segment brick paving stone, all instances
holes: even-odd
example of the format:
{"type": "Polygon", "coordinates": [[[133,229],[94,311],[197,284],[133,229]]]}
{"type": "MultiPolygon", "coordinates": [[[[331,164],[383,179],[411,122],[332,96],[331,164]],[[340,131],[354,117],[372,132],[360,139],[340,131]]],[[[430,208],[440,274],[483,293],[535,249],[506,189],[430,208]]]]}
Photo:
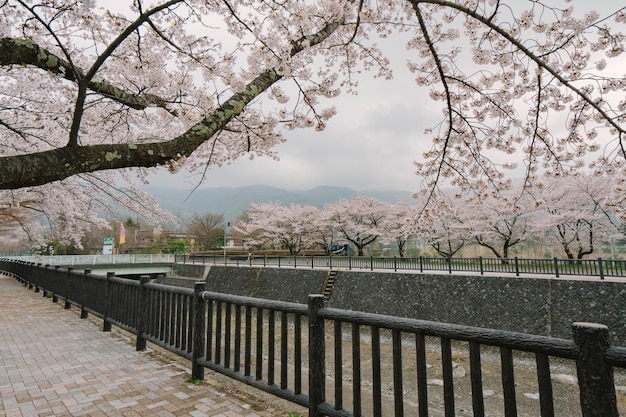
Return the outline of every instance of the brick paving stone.
{"type": "MultiPolygon", "coordinates": [[[[245,391],[254,389],[240,383],[235,397],[224,390],[224,377],[206,370],[204,384],[196,385],[186,382],[190,375],[190,368],[154,349],[136,353],[131,337],[120,332],[115,334],[102,332],[91,319],[81,319],[76,308],[65,310],[62,302],[55,303],[22,285],[13,278],[0,274],[0,417],[86,416],[91,417],[113,416],[200,417],[273,417],[284,416],[296,411],[305,416],[300,406],[287,406],[284,410],[277,408],[275,400],[264,401],[262,397],[250,393],[250,398],[246,398],[245,391]]],[[[239,384],[234,380],[227,384],[239,384]]]]}

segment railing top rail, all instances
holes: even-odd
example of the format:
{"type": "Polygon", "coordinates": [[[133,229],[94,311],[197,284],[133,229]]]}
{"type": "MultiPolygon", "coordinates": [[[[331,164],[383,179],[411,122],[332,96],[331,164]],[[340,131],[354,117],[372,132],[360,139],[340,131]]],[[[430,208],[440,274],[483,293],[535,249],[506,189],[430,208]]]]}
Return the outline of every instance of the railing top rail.
{"type": "Polygon", "coordinates": [[[150,263],[175,263],[175,256],[172,254],[118,254],[114,255],[40,255],[18,256],[8,256],[2,258],[12,260],[37,263],[53,265],[100,265],[123,264],[150,263]]]}
{"type": "Polygon", "coordinates": [[[317,267],[357,269],[408,271],[430,271],[461,272],[509,274],[518,276],[539,275],[598,277],[602,280],[606,278],[626,279],[626,261],[602,258],[575,259],[543,258],[501,258],[479,257],[472,258],[450,257],[430,257],[426,256],[412,257],[384,256],[380,257],[364,256],[300,255],[254,255],[241,259],[241,255],[191,254],[176,256],[176,263],[207,263],[229,265],[272,266],[296,268],[301,267],[313,268],[317,267]]]}
{"type": "Polygon", "coordinates": [[[473,341],[481,344],[502,347],[506,347],[522,351],[541,353],[572,359],[578,358],[579,349],[572,340],[526,334],[522,333],[451,324],[406,318],[388,316],[384,315],[337,309],[327,307],[320,309],[317,313],[320,318],[396,330],[413,333],[422,333],[429,336],[440,337],[463,341],[473,341]]]}
{"type": "Polygon", "coordinates": [[[265,299],[240,296],[228,294],[206,291],[201,294],[203,300],[211,300],[225,302],[245,306],[251,307],[285,311],[285,312],[304,315],[308,315],[308,307],[306,304],[302,304],[280,301],[265,299]]]}
{"type": "Polygon", "coordinates": [[[153,282],[148,283],[144,284],[145,288],[152,289],[159,291],[166,292],[188,296],[194,296],[194,290],[190,288],[155,283],[153,282]]]}
{"type": "MultiPolygon", "coordinates": [[[[109,278],[112,282],[123,284],[123,285],[136,286],[140,285],[139,281],[127,278],[117,277],[118,276],[114,276],[109,278]]],[[[104,279],[108,279],[107,278],[106,276],[99,276],[94,274],[90,274],[90,277],[99,277],[104,279]]]]}
{"type": "Polygon", "coordinates": [[[608,364],[617,367],[626,368],[626,347],[609,347],[605,353],[605,357],[608,364]]]}

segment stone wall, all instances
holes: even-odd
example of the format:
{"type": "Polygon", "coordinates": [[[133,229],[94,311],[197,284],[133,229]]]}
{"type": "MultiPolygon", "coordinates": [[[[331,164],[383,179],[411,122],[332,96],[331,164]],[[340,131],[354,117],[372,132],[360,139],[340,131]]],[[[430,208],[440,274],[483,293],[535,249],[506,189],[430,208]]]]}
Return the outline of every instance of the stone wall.
{"type": "Polygon", "coordinates": [[[205,280],[211,265],[197,264],[184,264],[176,263],[173,267],[172,272],[175,277],[193,278],[200,281],[205,280]]]}
{"type": "Polygon", "coordinates": [[[323,289],[329,271],[321,270],[294,270],[277,268],[245,267],[211,266],[207,278],[207,290],[217,292],[253,297],[306,304],[308,295],[314,293],[320,293],[323,289]]]}
{"type": "MultiPolygon", "coordinates": [[[[578,321],[597,322],[609,326],[612,344],[626,346],[626,283],[595,279],[591,281],[572,280],[565,278],[496,277],[490,276],[405,273],[384,273],[339,270],[337,274],[334,289],[330,298],[330,307],[464,325],[499,329],[571,339],[571,323],[578,321]]],[[[190,265],[186,266],[196,268],[195,277],[206,276],[207,290],[218,292],[306,304],[308,294],[322,293],[328,274],[328,270],[246,267],[208,266],[190,265]]]]}
{"type": "Polygon", "coordinates": [[[292,302],[306,304],[309,294],[322,292],[329,273],[327,270],[294,270],[275,268],[222,266],[218,265],[176,264],[172,271],[172,275],[160,278],[156,282],[168,285],[174,285],[193,288],[195,282],[204,280],[208,291],[244,296],[292,302]]]}
{"type": "Polygon", "coordinates": [[[571,323],[578,321],[596,322],[608,325],[612,344],[626,346],[626,283],[596,280],[592,281],[569,280],[565,278],[531,278],[421,274],[378,273],[339,270],[330,303],[332,307],[464,325],[506,330],[571,339],[571,323]]]}

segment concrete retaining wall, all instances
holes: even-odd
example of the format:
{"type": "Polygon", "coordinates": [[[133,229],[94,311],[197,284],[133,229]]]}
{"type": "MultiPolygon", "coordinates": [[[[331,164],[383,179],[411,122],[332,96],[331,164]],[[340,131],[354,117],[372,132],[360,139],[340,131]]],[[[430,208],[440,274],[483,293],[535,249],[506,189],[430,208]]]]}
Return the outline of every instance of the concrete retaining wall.
{"type": "Polygon", "coordinates": [[[193,278],[200,281],[205,280],[211,265],[195,264],[177,264],[179,263],[173,265],[172,272],[174,276],[189,278],[193,278]]]}
{"type": "Polygon", "coordinates": [[[308,294],[322,293],[329,271],[325,270],[294,270],[274,268],[248,267],[235,267],[215,265],[204,265],[176,264],[173,269],[173,275],[160,278],[156,282],[168,285],[174,285],[193,288],[195,282],[204,280],[208,291],[244,296],[307,304],[308,294]]]}
{"type": "Polygon", "coordinates": [[[294,270],[275,268],[212,266],[209,271],[207,279],[207,289],[210,291],[268,299],[306,304],[308,295],[314,293],[320,293],[323,289],[329,271],[319,270],[294,270]]]}
{"type": "Polygon", "coordinates": [[[626,283],[603,281],[576,281],[563,278],[532,278],[376,273],[349,271],[340,271],[337,275],[335,287],[330,302],[331,307],[464,325],[499,329],[571,339],[571,323],[578,321],[597,322],[609,326],[612,344],[626,346],[626,283]]]}
{"type": "MultiPolygon", "coordinates": [[[[528,278],[405,273],[384,273],[353,271],[337,271],[335,286],[330,299],[330,307],[457,324],[506,330],[571,339],[571,323],[578,321],[598,322],[609,326],[612,344],[626,346],[626,283],[596,280],[592,281],[580,281],[563,278],[528,278]]],[[[327,270],[186,265],[196,278],[205,277],[209,291],[300,303],[306,303],[308,294],[322,293],[328,274],[327,270]]],[[[183,270],[179,269],[174,273],[182,275],[183,270]]],[[[196,279],[191,279],[191,287],[196,279]]]]}

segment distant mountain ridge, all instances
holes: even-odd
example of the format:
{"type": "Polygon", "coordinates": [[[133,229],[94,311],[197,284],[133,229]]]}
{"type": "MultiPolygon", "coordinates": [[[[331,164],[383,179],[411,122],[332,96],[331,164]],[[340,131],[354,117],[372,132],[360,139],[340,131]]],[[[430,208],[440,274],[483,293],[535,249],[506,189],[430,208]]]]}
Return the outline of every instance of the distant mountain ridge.
{"type": "Polygon", "coordinates": [[[206,212],[223,213],[228,221],[233,221],[241,214],[250,208],[252,203],[280,202],[284,205],[298,204],[315,206],[321,209],[325,204],[335,202],[341,199],[351,199],[361,195],[375,198],[381,201],[393,203],[411,198],[411,192],[400,190],[373,190],[357,191],[351,188],[334,186],[320,186],[307,190],[287,190],[265,185],[251,185],[253,186],[204,188],[193,191],[171,187],[148,186],[145,190],[159,200],[162,207],[183,218],[187,217],[195,213],[201,214],[206,212]]]}

